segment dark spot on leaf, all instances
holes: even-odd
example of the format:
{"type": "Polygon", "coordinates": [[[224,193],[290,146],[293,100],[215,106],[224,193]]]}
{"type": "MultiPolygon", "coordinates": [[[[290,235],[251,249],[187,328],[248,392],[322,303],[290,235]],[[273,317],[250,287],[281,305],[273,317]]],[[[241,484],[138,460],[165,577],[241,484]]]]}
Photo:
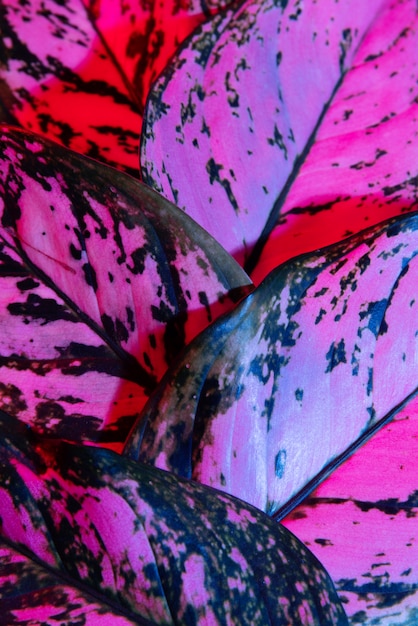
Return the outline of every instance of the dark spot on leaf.
{"type": "Polygon", "coordinates": [[[334,342],[330,347],[326,355],[326,358],[328,362],[328,365],[325,371],[327,373],[332,371],[339,364],[347,362],[345,348],[345,343],[343,338],[338,343],[334,342]]]}
{"type": "Polygon", "coordinates": [[[287,454],[285,449],[281,449],[277,454],[275,458],[275,475],[280,479],[283,477],[285,470],[287,454]]]}

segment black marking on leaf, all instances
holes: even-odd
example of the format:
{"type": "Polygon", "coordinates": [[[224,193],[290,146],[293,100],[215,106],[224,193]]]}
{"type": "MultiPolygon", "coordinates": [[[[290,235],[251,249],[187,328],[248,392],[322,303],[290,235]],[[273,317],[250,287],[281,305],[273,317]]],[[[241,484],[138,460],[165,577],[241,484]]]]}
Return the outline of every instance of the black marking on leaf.
{"type": "Polygon", "coordinates": [[[74,428],[80,428],[79,423],[82,422],[83,426],[83,432],[89,433],[97,431],[102,424],[102,419],[96,416],[89,416],[82,414],[67,414],[63,406],[57,402],[51,401],[39,402],[35,409],[34,428],[39,434],[46,436],[58,436],[70,439],[74,437],[74,428]]]}
{"type": "Polygon", "coordinates": [[[36,320],[43,320],[41,325],[45,325],[50,322],[61,320],[68,321],[74,323],[78,323],[80,319],[65,305],[60,304],[51,298],[43,298],[36,294],[29,293],[26,302],[16,302],[8,304],[7,309],[11,315],[24,317],[24,323],[32,323],[36,320]]]}
{"type": "Polygon", "coordinates": [[[142,382],[135,377],[135,370],[131,369],[130,364],[121,362],[107,345],[97,346],[86,345],[75,342],[71,342],[68,346],[63,347],[57,346],[55,347],[60,356],[61,361],[60,365],[60,369],[63,375],[76,376],[80,376],[91,371],[101,372],[113,376],[122,378],[140,383],[142,382]]]}
{"type": "Polygon", "coordinates": [[[382,334],[387,331],[387,325],[384,321],[384,317],[387,307],[388,303],[387,299],[383,299],[375,302],[369,302],[366,310],[359,313],[360,321],[368,317],[368,322],[367,327],[374,335],[377,338],[379,334],[382,334]]]}
{"type": "Polygon", "coordinates": [[[287,147],[284,141],[283,136],[278,129],[276,123],[274,126],[273,138],[267,138],[267,142],[271,145],[273,146],[275,145],[279,147],[279,148],[283,153],[286,160],[288,160],[288,152],[287,147]]]}
{"type": "Polygon", "coordinates": [[[221,178],[220,172],[223,168],[223,166],[215,162],[213,158],[211,158],[206,165],[206,169],[210,177],[210,183],[212,184],[215,182],[219,183],[224,189],[227,195],[229,201],[235,211],[239,213],[239,206],[232,191],[231,185],[229,181],[225,178],[221,178]]]}
{"type": "Polygon", "coordinates": [[[342,38],[340,42],[340,46],[341,52],[339,60],[340,73],[344,73],[345,60],[348,52],[353,42],[352,32],[350,28],[347,28],[342,31],[342,38]]]}
{"type": "Polygon", "coordinates": [[[82,250],[79,249],[75,247],[73,243],[71,243],[69,247],[71,256],[75,259],[79,261],[82,257],[82,250]]]}
{"type": "Polygon", "coordinates": [[[304,390],[300,388],[297,388],[295,392],[295,398],[298,402],[302,402],[304,393],[304,390]]]}
{"type": "Polygon", "coordinates": [[[329,373],[337,366],[342,363],[346,363],[347,361],[345,349],[345,342],[342,338],[338,343],[334,342],[330,347],[326,355],[326,358],[328,362],[328,365],[324,373],[329,373]]]}
{"type": "Polygon", "coordinates": [[[3,410],[8,411],[6,412],[13,416],[18,416],[21,412],[27,409],[27,405],[25,400],[24,395],[20,389],[11,383],[7,384],[0,382],[0,404],[3,410]]]}
{"type": "Polygon", "coordinates": [[[148,249],[144,246],[140,248],[137,248],[133,253],[132,251],[131,257],[133,264],[132,266],[127,265],[128,269],[134,274],[142,274],[145,269],[145,262],[147,258],[148,254],[148,249]]]}
{"type": "Polygon", "coordinates": [[[207,317],[209,324],[212,320],[212,316],[210,308],[209,299],[208,301],[207,294],[203,291],[199,291],[198,293],[199,301],[205,308],[206,309],[207,317]]]}
{"type": "Polygon", "coordinates": [[[330,539],[318,538],[317,537],[314,541],[318,544],[325,547],[326,546],[332,546],[334,545],[330,539]]]}
{"type": "Polygon", "coordinates": [[[16,285],[20,291],[25,292],[23,291],[28,291],[32,290],[36,288],[40,285],[40,283],[32,278],[33,277],[29,277],[25,279],[17,282],[16,285]]]}
{"type": "Polygon", "coordinates": [[[350,165],[350,169],[360,170],[364,168],[366,168],[373,167],[376,163],[378,159],[387,154],[388,154],[387,151],[383,150],[384,149],[377,148],[376,150],[375,157],[374,161],[360,161],[354,164],[350,165]]]}
{"type": "Polygon", "coordinates": [[[89,286],[91,286],[95,292],[97,291],[98,287],[96,275],[96,273],[93,267],[90,263],[87,262],[83,264],[82,269],[84,273],[86,282],[89,286]]]}

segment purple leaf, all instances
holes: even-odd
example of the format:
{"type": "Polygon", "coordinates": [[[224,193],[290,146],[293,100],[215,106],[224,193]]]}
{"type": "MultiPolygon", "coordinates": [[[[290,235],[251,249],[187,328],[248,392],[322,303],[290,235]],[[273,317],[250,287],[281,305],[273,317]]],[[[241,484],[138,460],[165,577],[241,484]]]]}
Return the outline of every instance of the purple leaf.
{"type": "Polygon", "coordinates": [[[268,252],[254,276],[257,283],[282,260],[336,241],[347,235],[411,208],[415,204],[417,144],[414,140],[417,130],[417,7],[415,1],[319,2],[248,0],[238,9],[212,19],[189,39],[151,90],[143,130],[141,160],[144,180],[195,218],[249,271],[256,267],[261,248],[277,222],[268,252]]]}
{"type": "Polygon", "coordinates": [[[249,279],[222,248],[185,215],[135,179],[27,133],[3,127],[1,131],[0,182],[0,244],[1,280],[0,321],[2,329],[0,368],[0,407],[45,434],[75,441],[100,441],[120,445],[148,396],[177,354],[197,333],[222,312],[233,307],[238,298],[249,291],[249,279]]]}
{"type": "MultiPolygon", "coordinates": [[[[77,586],[83,583],[87,591],[107,596],[109,603],[128,615],[133,614],[156,624],[214,625],[229,624],[279,625],[285,622],[304,625],[345,625],[347,621],[330,580],[320,564],[294,536],[259,511],[231,497],[124,458],[109,450],[60,443],[52,446],[39,442],[35,450],[18,434],[1,437],[0,515],[2,534],[7,540],[32,552],[37,562],[46,561],[51,574],[64,575],[77,586]]],[[[10,433],[9,420],[2,418],[3,428],[10,433]]]]}
{"type": "Polygon", "coordinates": [[[278,268],[232,312],[207,329],[192,343],[166,377],[144,409],[126,447],[126,454],[226,491],[274,515],[289,502],[294,506],[301,489],[309,490],[378,427],[391,417],[416,390],[417,301],[414,295],[417,274],[418,214],[393,219],[338,244],[292,260],[278,268]]]}

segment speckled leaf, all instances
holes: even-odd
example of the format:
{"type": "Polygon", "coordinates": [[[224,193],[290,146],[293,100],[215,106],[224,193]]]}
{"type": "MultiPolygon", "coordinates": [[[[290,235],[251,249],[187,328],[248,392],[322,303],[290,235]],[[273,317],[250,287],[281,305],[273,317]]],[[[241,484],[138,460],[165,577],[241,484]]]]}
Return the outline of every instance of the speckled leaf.
{"type": "MultiPolygon", "coordinates": [[[[301,194],[287,210],[303,207],[304,212],[321,210],[327,202],[346,199],[342,211],[349,210],[347,197],[371,192],[368,182],[378,192],[397,184],[408,187],[416,172],[417,153],[416,130],[417,63],[416,0],[377,0],[365,3],[350,1],[248,0],[235,13],[216,17],[190,38],[151,90],[143,129],[141,159],[144,180],[193,216],[241,263],[252,269],[266,237],[273,227],[296,181],[301,194]],[[311,158],[309,182],[304,179],[304,163],[311,158]],[[352,165],[357,165],[351,181],[347,182],[345,172],[352,165]],[[368,168],[378,160],[374,173],[368,168]]],[[[364,227],[365,211],[360,209],[356,228],[346,222],[322,244],[338,241],[346,229],[357,230],[364,227]]],[[[380,213],[375,206],[369,208],[374,224],[399,212],[402,207],[393,205],[380,213]]],[[[304,220],[299,228],[304,232],[305,251],[319,247],[304,220]]],[[[283,230],[288,253],[294,240],[288,232],[300,214],[296,210],[283,230]]],[[[283,243],[272,242],[272,256],[283,243]]],[[[279,265],[273,261],[267,264],[267,270],[279,265]]]]}
{"type": "Polygon", "coordinates": [[[284,525],[297,535],[319,558],[333,578],[351,624],[367,626],[415,626],[418,622],[418,502],[416,459],[418,455],[418,401],[416,397],[397,416],[329,477],[303,502],[283,520],[284,525]]]}
{"type": "Polygon", "coordinates": [[[172,0],[163,2],[103,0],[37,0],[29,2],[17,2],[13,0],[0,0],[0,118],[53,139],[70,148],[138,176],[138,145],[145,99],[152,81],[162,69],[181,41],[210,14],[222,6],[226,0],[176,2],[172,0]]]}
{"type": "Polygon", "coordinates": [[[68,577],[46,567],[27,553],[23,553],[15,546],[0,537],[0,623],[9,626],[86,626],[130,626],[137,624],[144,626],[153,626],[148,620],[124,616],[102,593],[99,599],[97,593],[91,594],[81,585],[77,586],[74,581],[68,582],[68,577]]]}
{"type": "Polygon", "coordinates": [[[274,209],[270,226],[276,222],[259,259],[252,259],[252,278],[257,284],[272,269],[292,256],[330,244],[384,219],[418,208],[418,6],[415,0],[389,1],[376,19],[374,27],[365,36],[353,60],[351,71],[347,73],[318,130],[315,139],[295,181],[280,197],[274,209]]]}
{"type": "MultiPolygon", "coordinates": [[[[291,624],[346,625],[347,621],[330,580],[322,566],[291,533],[256,509],[229,496],[148,466],[136,463],[108,450],[62,443],[49,447],[38,442],[36,449],[30,447],[25,438],[9,434],[1,437],[0,514],[2,535],[14,544],[23,546],[54,570],[106,595],[115,605],[161,625],[274,625],[291,624]]],[[[10,429],[7,420],[2,420],[7,433],[10,429]]]]}
{"type": "Polygon", "coordinates": [[[149,394],[177,354],[194,336],[220,313],[231,308],[239,297],[248,290],[248,278],[226,252],[196,224],[181,212],[135,179],[28,133],[4,127],[0,129],[0,311],[0,407],[44,433],[77,441],[83,440],[109,442],[120,445],[149,394]]]}
{"type": "Polygon", "coordinates": [[[125,451],[130,456],[217,487],[274,514],[303,489],[312,489],[312,481],[317,481],[377,427],[390,417],[408,397],[416,393],[417,383],[416,355],[418,330],[415,293],[418,267],[418,214],[393,219],[331,247],[292,260],[276,269],[231,313],[204,331],[189,347],[150,400],[132,433],[125,451]]]}
{"type": "Polygon", "coordinates": [[[87,8],[95,26],[105,40],[132,85],[139,100],[142,114],[150,86],[160,73],[183,40],[199,25],[211,15],[227,5],[232,4],[231,0],[167,0],[160,2],[145,0],[126,0],[122,3],[116,0],[82,0],[87,8]]]}
{"type": "Polygon", "coordinates": [[[70,1],[36,0],[29,2],[16,2],[12,0],[0,0],[0,100],[3,118],[55,140],[66,146],[134,174],[138,176],[138,145],[141,122],[139,102],[134,90],[96,30],[81,0],[70,1]]]}

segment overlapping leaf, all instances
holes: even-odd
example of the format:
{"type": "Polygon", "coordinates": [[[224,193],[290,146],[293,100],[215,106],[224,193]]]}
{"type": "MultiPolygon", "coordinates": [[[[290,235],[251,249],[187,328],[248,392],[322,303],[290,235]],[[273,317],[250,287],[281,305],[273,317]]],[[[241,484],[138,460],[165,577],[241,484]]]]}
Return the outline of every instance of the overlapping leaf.
{"type": "MultiPolygon", "coordinates": [[[[348,624],[331,582],[321,565],[294,536],[259,511],[233,498],[150,467],[140,465],[107,450],[61,443],[49,448],[31,448],[27,440],[2,432],[0,449],[2,472],[0,478],[0,514],[2,534],[7,540],[23,546],[53,570],[108,596],[110,602],[124,610],[159,624],[260,624],[342,625],[348,624]]],[[[2,425],[10,432],[10,425],[3,418],[2,425]]]]}
{"type": "Polygon", "coordinates": [[[379,0],[357,6],[354,12],[349,2],[336,6],[334,2],[309,3],[248,0],[229,18],[215,18],[194,35],[177,56],[173,67],[168,67],[151,92],[144,126],[141,162],[145,180],[188,211],[232,253],[242,262],[248,255],[261,233],[274,202],[303,154],[322,115],[353,55],[356,46],[382,4],[379,0]],[[195,184],[185,184],[193,170],[195,184]]]}
{"type": "Polygon", "coordinates": [[[80,440],[122,442],[144,401],[180,350],[203,328],[222,311],[231,308],[248,287],[249,279],[226,253],[188,217],[134,179],[30,134],[4,127],[1,132],[0,180],[1,306],[0,407],[51,436],[80,440]]]}
{"type": "Polygon", "coordinates": [[[415,357],[418,332],[415,291],[418,267],[418,214],[394,219],[329,248],[292,260],[278,268],[230,314],[210,327],[195,340],[166,378],[146,407],[131,436],[126,452],[133,457],[227,491],[273,514],[346,452],[352,444],[369,433],[416,392],[417,363],[415,357]]]}
{"type": "Polygon", "coordinates": [[[416,459],[418,452],[417,426],[418,418],[418,401],[415,397],[395,418],[360,449],[325,481],[283,521],[284,525],[297,535],[316,555],[325,566],[333,579],[351,624],[372,624],[376,626],[413,625],[418,621],[418,552],[417,531],[418,501],[416,459]]]}
{"type": "Polygon", "coordinates": [[[233,3],[229,0],[184,0],[180,2],[173,0],[166,0],[162,2],[151,2],[144,0],[138,2],[126,1],[122,4],[109,0],[83,0],[97,29],[116,58],[118,66],[122,68],[134,90],[142,113],[150,87],[184,39],[199,25],[212,14],[233,3]]]}
{"type": "Polygon", "coordinates": [[[314,142],[292,185],[278,199],[268,232],[276,219],[276,225],[270,234],[260,259],[253,259],[253,279],[257,284],[273,268],[293,256],[340,240],[386,218],[418,208],[418,60],[418,9],[416,1],[388,2],[376,20],[373,28],[366,35],[354,58],[351,70],[345,76],[316,134],[314,142]]]}
{"type": "Polygon", "coordinates": [[[178,3],[174,1],[159,3],[141,1],[137,3],[88,0],[58,2],[54,0],[37,0],[29,2],[16,2],[12,0],[0,0],[0,113],[4,120],[11,121],[71,148],[138,176],[138,144],[145,98],[152,80],[173,53],[176,46],[211,12],[223,6],[223,1],[178,3]]]}

